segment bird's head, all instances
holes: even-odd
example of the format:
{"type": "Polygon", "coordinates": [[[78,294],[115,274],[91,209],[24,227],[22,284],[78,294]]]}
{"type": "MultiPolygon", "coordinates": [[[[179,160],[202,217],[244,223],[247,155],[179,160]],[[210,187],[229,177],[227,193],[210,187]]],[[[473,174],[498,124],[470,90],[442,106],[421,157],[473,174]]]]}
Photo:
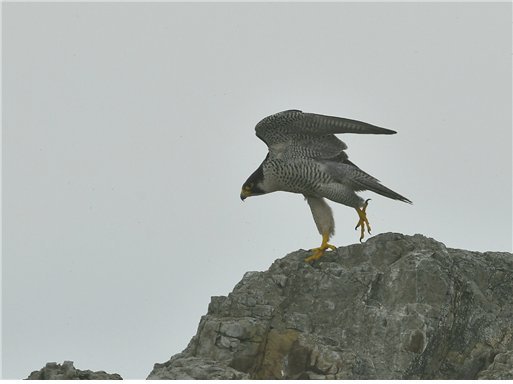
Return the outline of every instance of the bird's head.
{"type": "Polygon", "coordinates": [[[241,191],[240,196],[241,200],[245,200],[247,197],[261,195],[267,193],[267,192],[264,186],[264,177],[262,164],[246,181],[243,185],[241,191]]]}

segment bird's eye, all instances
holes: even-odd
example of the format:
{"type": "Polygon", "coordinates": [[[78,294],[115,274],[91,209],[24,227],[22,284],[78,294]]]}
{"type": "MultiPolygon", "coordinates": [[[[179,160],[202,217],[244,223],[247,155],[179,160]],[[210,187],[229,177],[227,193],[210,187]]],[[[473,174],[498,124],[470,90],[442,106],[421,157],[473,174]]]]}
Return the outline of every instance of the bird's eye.
{"type": "Polygon", "coordinates": [[[246,191],[250,191],[252,186],[252,184],[247,184],[249,185],[245,185],[243,189],[246,191]]]}

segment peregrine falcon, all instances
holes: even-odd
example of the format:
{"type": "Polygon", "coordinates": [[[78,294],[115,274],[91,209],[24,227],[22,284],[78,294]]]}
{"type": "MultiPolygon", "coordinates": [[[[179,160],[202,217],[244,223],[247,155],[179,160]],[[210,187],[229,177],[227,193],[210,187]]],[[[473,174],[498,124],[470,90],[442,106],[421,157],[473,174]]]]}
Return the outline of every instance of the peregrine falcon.
{"type": "Polygon", "coordinates": [[[304,260],[310,262],[319,259],[327,249],[335,250],[337,248],[327,242],[334,233],[334,220],[332,212],[324,198],[354,208],[358,215],[358,222],[355,229],[360,228],[360,242],[364,238],[365,228],[370,235],[371,229],[365,212],[370,199],[365,200],[354,192],[369,190],[386,197],[412,204],[410,200],[384,186],[375,178],[362,170],[349,160],[345,152],[346,144],[337,138],[335,134],[349,133],[364,134],[395,134],[395,131],[350,119],[303,112],[299,110],[287,110],[264,118],[255,126],[256,136],[267,144],[269,151],[263,162],[243,185],[240,196],[242,200],[250,196],[255,196],[277,191],[284,191],[303,194],[309,205],[317,228],[322,237],[321,247],[312,249],[313,254],[304,260]]]}

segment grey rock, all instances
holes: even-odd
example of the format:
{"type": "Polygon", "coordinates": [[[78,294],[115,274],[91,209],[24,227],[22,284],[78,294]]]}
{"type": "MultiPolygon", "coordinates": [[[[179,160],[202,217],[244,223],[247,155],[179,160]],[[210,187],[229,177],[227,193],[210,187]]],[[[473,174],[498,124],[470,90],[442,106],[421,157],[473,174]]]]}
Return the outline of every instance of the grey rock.
{"type": "Polygon", "coordinates": [[[198,357],[185,357],[181,353],[172,357],[171,360],[163,364],[156,364],[152,373],[148,376],[148,380],[158,379],[165,380],[186,380],[199,379],[203,380],[214,379],[220,379],[224,380],[235,379],[249,379],[249,375],[218,363],[217,361],[198,357]]]}
{"type": "Polygon", "coordinates": [[[27,380],[122,380],[122,377],[118,374],[109,374],[103,371],[94,372],[89,370],[80,370],[75,368],[72,361],[64,361],[62,365],[53,362],[47,363],[45,367],[38,371],[34,371],[28,376],[27,380]]]}
{"type": "Polygon", "coordinates": [[[513,379],[513,351],[507,351],[509,352],[500,353],[496,355],[492,364],[486,369],[480,372],[477,379],[493,380],[506,379],[513,379]]]}
{"type": "Polygon", "coordinates": [[[148,379],[190,378],[195,379],[462,379],[490,378],[513,379],[513,254],[503,252],[475,252],[447,248],[441,243],[421,235],[410,236],[387,233],[370,238],[364,243],[339,248],[310,265],[303,260],[310,253],[300,250],[275,261],[266,272],[248,272],[227,297],[213,297],[206,315],[201,318],[197,333],[184,351],[162,364],[156,364],[148,379]]]}

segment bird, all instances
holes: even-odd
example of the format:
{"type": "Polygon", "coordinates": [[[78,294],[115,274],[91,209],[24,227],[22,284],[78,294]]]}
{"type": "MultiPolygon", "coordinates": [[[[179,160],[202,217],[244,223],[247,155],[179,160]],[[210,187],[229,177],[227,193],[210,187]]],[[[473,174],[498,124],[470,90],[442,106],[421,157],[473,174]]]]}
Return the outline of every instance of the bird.
{"type": "Polygon", "coordinates": [[[379,134],[390,135],[398,132],[359,121],[345,118],[304,112],[293,108],[264,117],[255,127],[256,136],[268,146],[268,152],[262,163],[247,179],[242,186],[240,196],[242,201],[251,196],[257,196],[279,191],[289,192],[303,195],[309,205],[315,224],[322,238],[321,245],[310,250],[312,253],[304,262],[312,262],[322,257],[327,250],[336,250],[335,246],[329,243],[330,238],[334,235],[335,223],[331,207],[327,204],[326,199],[356,209],[358,220],[355,230],[360,229],[360,243],[365,235],[365,229],[371,235],[371,230],[366,211],[370,199],[363,200],[356,192],[368,190],[388,198],[412,204],[409,199],[384,186],[380,181],[367,173],[350,161],[346,153],[347,145],[334,135],[347,133],[360,134],[379,134]]]}

